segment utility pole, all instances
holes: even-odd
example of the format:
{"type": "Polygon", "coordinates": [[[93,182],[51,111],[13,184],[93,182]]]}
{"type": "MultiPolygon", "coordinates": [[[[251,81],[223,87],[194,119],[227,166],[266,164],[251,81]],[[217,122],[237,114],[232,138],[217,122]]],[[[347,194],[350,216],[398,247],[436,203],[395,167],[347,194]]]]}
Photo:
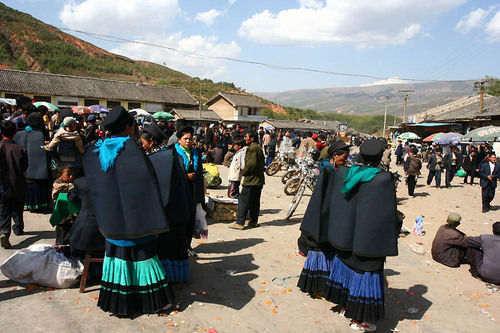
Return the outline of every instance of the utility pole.
{"type": "Polygon", "coordinates": [[[404,128],[406,121],[407,123],[406,114],[406,110],[408,97],[408,93],[413,92],[415,92],[415,90],[407,89],[402,89],[404,90],[399,90],[400,93],[405,93],[404,99],[403,110],[403,123],[402,121],[403,126],[403,130],[406,128],[404,128]]]}
{"type": "Polygon", "coordinates": [[[475,81],[474,83],[474,87],[477,91],[478,88],[480,92],[480,108],[479,113],[482,114],[483,112],[484,91],[486,85],[488,84],[489,80],[487,79],[482,79],[484,80],[475,81]]]}
{"type": "Polygon", "coordinates": [[[200,78],[200,82],[199,97],[199,117],[201,122],[202,117],[201,108],[202,99],[201,94],[202,82],[200,78]]]}
{"type": "Polygon", "coordinates": [[[383,138],[385,138],[386,122],[387,112],[389,96],[385,96],[386,102],[384,114],[384,118],[383,133],[383,138]]]}

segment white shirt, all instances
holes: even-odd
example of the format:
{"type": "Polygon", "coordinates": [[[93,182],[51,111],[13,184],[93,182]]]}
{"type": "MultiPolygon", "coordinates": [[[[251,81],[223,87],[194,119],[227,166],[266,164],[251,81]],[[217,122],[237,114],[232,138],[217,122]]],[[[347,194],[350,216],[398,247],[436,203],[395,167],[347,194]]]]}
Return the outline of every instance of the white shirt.
{"type": "Polygon", "coordinates": [[[490,175],[492,175],[494,171],[495,165],[495,163],[489,162],[490,170],[490,175]]]}

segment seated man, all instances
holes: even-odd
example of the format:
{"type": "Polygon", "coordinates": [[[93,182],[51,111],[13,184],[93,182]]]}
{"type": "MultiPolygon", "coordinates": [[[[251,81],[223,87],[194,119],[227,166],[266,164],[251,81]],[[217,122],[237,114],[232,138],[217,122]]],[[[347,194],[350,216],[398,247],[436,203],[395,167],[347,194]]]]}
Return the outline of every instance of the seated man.
{"type": "Polygon", "coordinates": [[[467,240],[467,236],[456,228],[460,224],[461,216],[457,213],[452,212],[448,215],[447,224],[443,225],[439,228],[433,241],[431,251],[433,259],[437,262],[450,267],[459,267],[461,263],[467,263],[466,256],[466,252],[468,247],[467,240]]]}
{"type": "Polygon", "coordinates": [[[500,285],[500,222],[495,222],[492,227],[493,235],[488,235],[484,234],[476,237],[468,237],[467,240],[468,245],[473,249],[470,260],[471,264],[471,268],[470,270],[473,275],[476,273],[485,281],[500,285]]]}

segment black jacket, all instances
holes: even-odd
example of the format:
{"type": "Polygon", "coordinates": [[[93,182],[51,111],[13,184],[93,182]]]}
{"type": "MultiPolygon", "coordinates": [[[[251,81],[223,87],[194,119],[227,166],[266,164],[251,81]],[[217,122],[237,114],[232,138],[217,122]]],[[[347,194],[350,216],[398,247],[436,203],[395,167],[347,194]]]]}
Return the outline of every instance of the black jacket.
{"type": "Polygon", "coordinates": [[[2,193],[0,193],[0,197],[4,196],[7,198],[24,198],[26,189],[26,185],[24,173],[28,167],[28,157],[25,149],[21,146],[17,144],[12,140],[0,140],[0,185],[2,188],[2,193]]]}

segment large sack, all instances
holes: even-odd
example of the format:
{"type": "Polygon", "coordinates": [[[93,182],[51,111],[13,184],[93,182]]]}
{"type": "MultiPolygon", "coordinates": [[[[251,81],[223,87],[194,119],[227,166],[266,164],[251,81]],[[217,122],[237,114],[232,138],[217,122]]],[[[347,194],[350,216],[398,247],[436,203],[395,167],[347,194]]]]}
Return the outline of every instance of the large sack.
{"type": "Polygon", "coordinates": [[[78,282],[83,270],[83,266],[78,260],[65,257],[63,253],[59,252],[56,248],[51,245],[45,244],[34,244],[25,249],[17,251],[4,262],[0,267],[0,269],[5,276],[14,281],[27,284],[36,284],[41,286],[57,288],[68,288],[78,282]]]}

